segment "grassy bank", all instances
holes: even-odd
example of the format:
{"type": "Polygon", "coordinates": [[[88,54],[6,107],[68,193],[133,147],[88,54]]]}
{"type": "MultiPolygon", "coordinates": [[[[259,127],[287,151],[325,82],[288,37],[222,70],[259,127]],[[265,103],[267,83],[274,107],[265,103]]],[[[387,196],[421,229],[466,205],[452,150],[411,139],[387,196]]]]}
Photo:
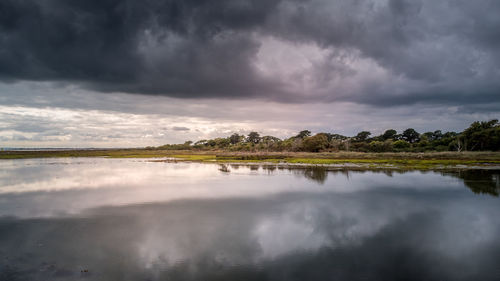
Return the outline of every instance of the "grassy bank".
{"type": "Polygon", "coordinates": [[[215,162],[222,163],[260,163],[265,162],[270,163],[324,165],[360,165],[368,167],[399,167],[404,168],[427,169],[445,166],[500,166],[500,152],[440,152],[418,153],[372,153],[350,152],[322,153],[288,152],[275,153],[255,152],[197,151],[185,151],[134,149],[111,149],[109,150],[82,150],[60,151],[0,151],[0,159],[52,158],[57,157],[97,157],[120,158],[157,158],[172,157],[179,161],[215,162]]]}

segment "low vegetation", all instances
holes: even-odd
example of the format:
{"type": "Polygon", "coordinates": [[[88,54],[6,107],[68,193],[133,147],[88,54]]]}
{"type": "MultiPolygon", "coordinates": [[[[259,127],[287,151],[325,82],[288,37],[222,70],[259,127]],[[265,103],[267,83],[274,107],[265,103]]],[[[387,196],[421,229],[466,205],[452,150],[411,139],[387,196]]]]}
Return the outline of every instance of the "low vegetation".
{"type": "Polygon", "coordinates": [[[235,133],[225,138],[218,138],[206,140],[188,141],[182,144],[169,144],[158,147],[148,147],[149,150],[176,150],[209,151],[221,150],[232,152],[334,152],[344,151],[365,152],[434,152],[455,151],[459,152],[466,151],[498,151],[500,147],[500,125],[497,120],[482,122],[475,122],[462,132],[443,132],[439,130],[432,132],[420,133],[410,127],[399,134],[395,129],[387,129],[383,134],[371,137],[371,132],[363,131],[354,136],[348,136],[332,133],[323,132],[312,135],[309,130],[303,130],[295,136],[282,140],[273,136],[262,136],[257,132],[251,132],[246,136],[235,133]]]}

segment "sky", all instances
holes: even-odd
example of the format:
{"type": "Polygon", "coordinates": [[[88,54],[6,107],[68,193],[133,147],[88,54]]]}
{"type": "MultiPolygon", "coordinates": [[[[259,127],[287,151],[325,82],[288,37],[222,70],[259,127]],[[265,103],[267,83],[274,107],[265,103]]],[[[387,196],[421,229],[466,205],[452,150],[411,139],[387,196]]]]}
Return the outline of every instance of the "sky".
{"type": "Polygon", "coordinates": [[[376,135],[391,128],[401,131],[410,127],[422,132],[440,129],[444,131],[461,131],[474,121],[500,118],[500,0],[246,0],[0,0],[0,147],[141,147],[227,136],[233,133],[247,134],[251,131],[282,138],[291,136],[304,129],[350,135],[366,129],[376,135]]]}

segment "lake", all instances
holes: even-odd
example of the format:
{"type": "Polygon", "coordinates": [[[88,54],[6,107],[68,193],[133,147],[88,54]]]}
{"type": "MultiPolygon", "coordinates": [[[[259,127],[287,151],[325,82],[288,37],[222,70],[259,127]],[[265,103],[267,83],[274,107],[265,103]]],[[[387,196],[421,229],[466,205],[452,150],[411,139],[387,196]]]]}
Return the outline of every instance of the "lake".
{"type": "Polygon", "coordinates": [[[322,168],[301,169],[271,166],[253,166],[151,161],[147,159],[61,158],[48,159],[0,160],[0,280],[500,280],[500,170],[422,171],[341,170],[329,171],[322,168]]]}

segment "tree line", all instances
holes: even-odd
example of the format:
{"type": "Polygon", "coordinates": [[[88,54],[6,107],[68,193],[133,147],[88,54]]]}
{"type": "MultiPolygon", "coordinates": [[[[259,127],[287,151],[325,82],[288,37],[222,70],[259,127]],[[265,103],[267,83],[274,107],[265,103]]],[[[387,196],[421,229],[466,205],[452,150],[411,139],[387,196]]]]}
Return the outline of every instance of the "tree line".
{"type": "Polygon", "coordinates": [[[169,144],[157,147],[147,147],[151,149],[174,150],[216,150],[239,151],[269,151],[276,152],[287,151],[322,152],[347,151],[370,152],[415,152],[438,151],[498,151],[500,147],[500,123],[496,119],[488,121],[478,121],[474,122],[462,132],[443,132],[439,130],[429,132],[419,133],[411,127],[399,133],[393,129],[389,129],[380,135],[374,136],[368,131],[362,131],[354,136],[346,136],[338,134],[322,132],[312,135],[311,131],[307,130],[300,131],[297,135],[284,139],[266,135],[262,136],[257,132],[251,132],[247,135],[242,135],[235,133],[227,137],[186,142],[182,144],[169,144]]]}

